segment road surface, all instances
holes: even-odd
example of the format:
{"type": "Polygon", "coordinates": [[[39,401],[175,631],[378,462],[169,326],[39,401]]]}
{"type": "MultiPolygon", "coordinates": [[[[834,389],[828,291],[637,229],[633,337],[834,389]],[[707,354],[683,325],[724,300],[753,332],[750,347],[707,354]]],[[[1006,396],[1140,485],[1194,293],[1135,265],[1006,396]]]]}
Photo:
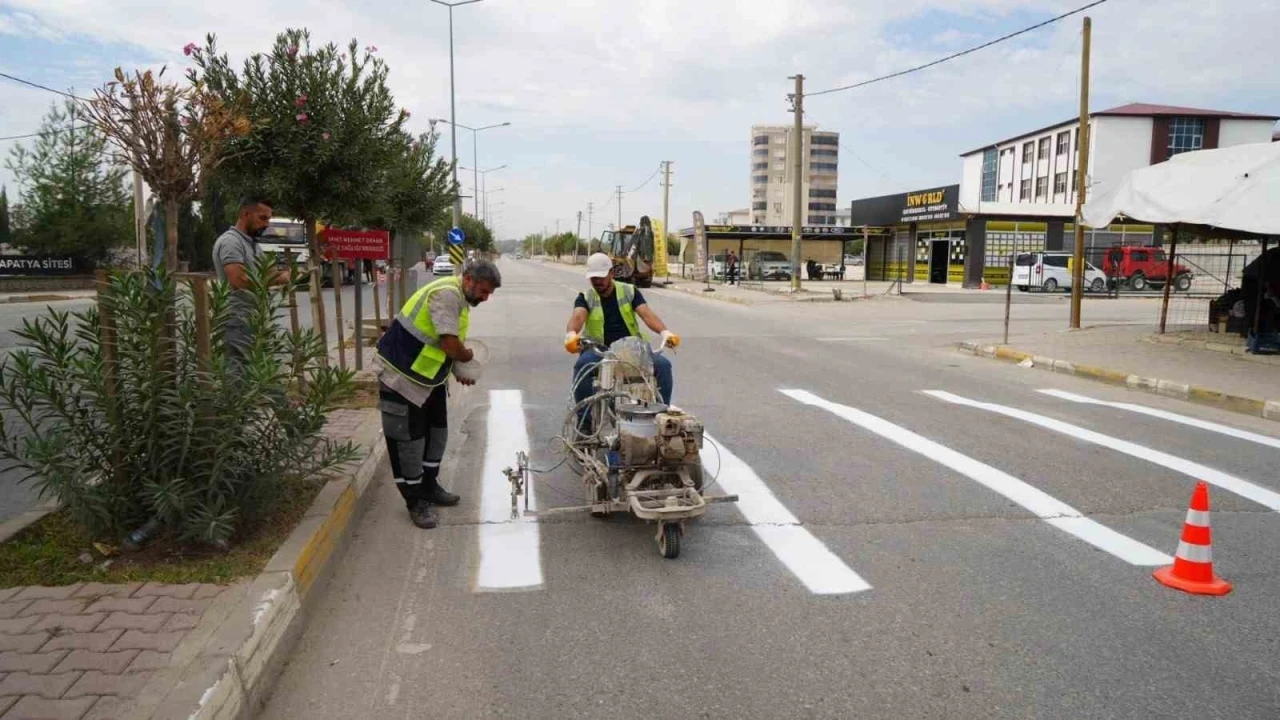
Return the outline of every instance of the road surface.
{"type": "MultiPolygon", "coordinates": [[[[504,468],[524,446],[541,469],[559,462],[548,444],[561,423],[572,363],[559,346],[579,275],[529,262],[503,262],[504,286],[472,315],[473,334],[489,345],[492,357],[479,386],[458,390],[445,482],[465,498],[434,531],[413,528],[389,479],[383,478],[261,718],[556,717],[843,718],[1280,717],[1280,576],[1274,559],[1280,556],[1280,441],[1274,423],[959,354],[943,345],[1000,327],[1004,308],[888,299],[859,303],[744,307],[660,290],[645,291],[653,307],[685,341],[675,357],[676,402],[702,419],[713,439],[703,456],[720,489],[740,494],[743,503],[717,506],[688,529],[680,559],[659,558],[651,527],[619,516],[604,522],[580,515],[509,524],[504,468]],[[1236,587],[1226,598],[1193,597],[1158,585],[1150,576],[1176,549],[1192,488],[1199,478],[1211,485],[1216,569],[1236,587]]],[[[582,491],[566,467],[537,478],[534,503],[541,508],[579,504],[582,491]]],[[[1090,305],[1091,321],[1135,322],[1150,315],[1123,304],[1090,305]]],[[[1024,306],[1023,322],[1063,327],[1066,305],[1024,306]]]]}

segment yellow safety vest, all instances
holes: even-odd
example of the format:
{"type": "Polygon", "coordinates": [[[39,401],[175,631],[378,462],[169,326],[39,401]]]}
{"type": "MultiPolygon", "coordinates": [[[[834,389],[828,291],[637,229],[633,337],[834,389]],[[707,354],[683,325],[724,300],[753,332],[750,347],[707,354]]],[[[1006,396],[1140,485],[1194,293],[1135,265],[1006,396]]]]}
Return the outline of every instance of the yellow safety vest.
{"type": "MultiPolygon", "coordinates": [[[[604,323],[604,315],[601,298],[593,287],[585,295],[588,306],[589,313],[585,328],[584,337],[599,343],[603,344],[605,340],[604,323]]],[[[644,337],[638,326],[636,315],[632,303],[635,297],[635,289],[633,285],[615,281],[614,286],[619,311],[631,336],[644,337]]]]}
{"type": "Polygon", "coordinates": [[[418,290],[408,300],[378,343],[378,355],[385,364],[419,385],[430,388],[436,387],[446,382],[452,370],[453,363],[440,346],[440,337],[434,325],[430,311],[430,299],[437,291],[457,292],[463,299],[463,307],[459,322],[458,339],[465,342],[469,326],[469,308],[458,277],[447,277],[435,281],[418,290]]]}

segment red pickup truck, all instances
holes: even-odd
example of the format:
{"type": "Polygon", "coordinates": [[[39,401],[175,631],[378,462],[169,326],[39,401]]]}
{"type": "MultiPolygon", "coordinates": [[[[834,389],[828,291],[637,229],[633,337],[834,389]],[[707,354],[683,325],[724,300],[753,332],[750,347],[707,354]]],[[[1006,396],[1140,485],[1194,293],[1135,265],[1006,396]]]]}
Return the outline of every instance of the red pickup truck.
{"type": "MultiPolygon", "coordinates": [[[[1103,270],[1111,284],[1127,284],[1131,290],[1140,291],[1147,289],[1149,285],[1162,286],[1166,282],[1168,270],[1168,257],[1161,246],[1117,246],[1108,250],[1105,256],[1103,270]]],[[[1189,268],[1175,262],[1173,266],[1173,288],[1179,291],[1186,291],[1191,288],[1193,277],[1189,268]]]]}

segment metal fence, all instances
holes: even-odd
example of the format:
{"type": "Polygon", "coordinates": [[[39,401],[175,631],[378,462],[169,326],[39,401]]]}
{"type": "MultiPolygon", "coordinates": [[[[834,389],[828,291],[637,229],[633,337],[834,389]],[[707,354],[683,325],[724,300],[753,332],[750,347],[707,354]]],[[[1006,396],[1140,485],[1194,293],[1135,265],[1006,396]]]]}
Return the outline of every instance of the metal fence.
{"type": "Polygon", "coordinates": [[[1231,241],[1222,244],[1180,246],[1176,248],[1168,265],[1175,279],[1167,291],[1164,284],[1157,286],[1162,295],[1160,314],[1160,331],[1203,330],[1246,337],[1252,329],[1259,310],[1259,292],[1256,286],[1245,287],[1244,271],[1252,266],[1256,269],[1266,245],[1263,241],[1231,241]]]}

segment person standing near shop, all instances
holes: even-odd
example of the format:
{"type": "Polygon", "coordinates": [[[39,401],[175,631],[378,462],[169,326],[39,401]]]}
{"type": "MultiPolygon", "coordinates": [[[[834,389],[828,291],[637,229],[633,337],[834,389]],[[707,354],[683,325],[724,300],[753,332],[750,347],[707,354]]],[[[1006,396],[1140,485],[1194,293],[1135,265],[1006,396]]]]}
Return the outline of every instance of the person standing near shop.
{"type": "MultiPolygon", "coordinates": [[[[470,309],[486,301],[501,285],[501,276],[494,262],[482,259],[466,264],[460,276],[444,277],[421,288],[410,297],[379,340],[373,365],[379,381],[379,408],[394,481],[405,502],[412,522],[421,529],[435,528],[438,522],[433,506],[456,506],[461,498],[440,486],[439,475],[447,440],[447,383],[457,364],[471,363],[475,355],[466,346],[470,309]]],[[[462,385],[474,385],[471,375],[457,378],[462,385]]]]}

